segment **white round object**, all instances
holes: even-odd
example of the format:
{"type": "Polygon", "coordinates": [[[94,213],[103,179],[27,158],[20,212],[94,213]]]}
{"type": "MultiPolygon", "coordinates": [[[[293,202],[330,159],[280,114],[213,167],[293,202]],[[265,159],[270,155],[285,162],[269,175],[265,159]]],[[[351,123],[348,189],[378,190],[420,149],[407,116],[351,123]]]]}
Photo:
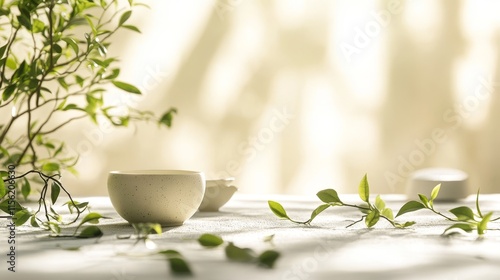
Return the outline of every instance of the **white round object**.
{"type": "Polygon", "coordinates": [[[428,168],[419,170],[413,173],[407,185],[406,192],[408,199],[419,199],[418,194],[423,194],[428,197],[430,197],[431,191],[436,185],[441,184],[440,190],[438,196],[434,201],[451,201],[466,198],[469,194],[467,182],[468,180],[468,175],[463,171],[457,169],[447,168],[428,168]]]}
{"type": "Polygon", "coordinates": [[[131,223],[159,223],[164,226],[177,226],[181,225],[195,213],[200,205],[204,195],[205,189],[205,177],[202,172],[173,170],[139,170],[137,171],[111,171],[108,176],[108,188],[109,196],[113,206],[119,215],[131,223]]]}

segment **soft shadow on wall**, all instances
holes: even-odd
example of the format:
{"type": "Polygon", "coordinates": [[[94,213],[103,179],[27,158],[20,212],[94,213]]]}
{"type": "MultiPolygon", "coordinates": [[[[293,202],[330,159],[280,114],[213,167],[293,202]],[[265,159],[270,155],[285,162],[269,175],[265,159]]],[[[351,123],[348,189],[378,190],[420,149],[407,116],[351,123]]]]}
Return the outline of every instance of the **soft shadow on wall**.
{"type": "Polygon", "coordinates": [[[171,130],[159,129],[154,124],[138,125],[135,129],[106,131],[87,124],[64,131],[65,137],[71,134],[70,146],[76,150],[83,141],[91,143],[79,162],[80,178],[64,177],[74,193],[82,195],[106,194],[106,176],[110,169],[189,169],[204,170],[210,178],[234,176],[241,192],[256,193],[296,193],[313,195],[318,189],[333,188],[345,193],[354,192],[361,177],[367,172],[374,193],[402,193],[410,171],[431,166],[445,166],[463,169],[471,175],[471,185],[483,192],[500,192],[495,168],[500,162],[500,151],[494,148],[500,137],[500,131],[494,123],[500,107],[495,80],[500,80],[498,50],[500,46],[497,35],[500,24],[492,12],[499,7],[495,2],[449,1],[240,1],[146,1],[152,10],[137,11],[133,18],[143,31],[142,35],[123,34],[115,51],[123,60],[123,78],[139,86],[146,93],[142,99],[124,99],[137,107],[151,109],[159,113],[173,105],[180,110],[171,130]]]}

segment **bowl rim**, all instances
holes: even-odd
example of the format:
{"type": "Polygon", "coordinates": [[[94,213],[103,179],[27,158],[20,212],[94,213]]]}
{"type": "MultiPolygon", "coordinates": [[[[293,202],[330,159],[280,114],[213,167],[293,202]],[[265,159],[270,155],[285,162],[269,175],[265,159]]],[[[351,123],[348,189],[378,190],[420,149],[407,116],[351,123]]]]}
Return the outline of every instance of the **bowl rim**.
{"type": "Polygon", "coordinates": [[[203,175],[203,172],[199,171],[183,170],[170,170],[152,169],[149,169],[145,170],[113,170],[108,173],[111,175],[117,175],[134,176],[138,176],[145,175],[143,176],[160,175],[203,175]]]}

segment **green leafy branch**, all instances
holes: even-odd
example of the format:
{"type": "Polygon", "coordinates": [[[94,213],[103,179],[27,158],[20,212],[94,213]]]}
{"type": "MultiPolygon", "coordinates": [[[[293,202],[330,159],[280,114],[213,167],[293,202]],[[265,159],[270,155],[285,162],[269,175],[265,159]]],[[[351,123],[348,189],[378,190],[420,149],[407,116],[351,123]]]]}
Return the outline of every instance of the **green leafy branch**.
{"type": "Polygon", "coordinates": [[[77,231],[86,223],[94,224],[104,217],[98,213],[90,212],[80,221],[73,234],[69,235],[65,235],[61,234],[61,227],[71,225],[77,222],[80,217],[88,209],[88,202],[79,202],[74,200],[70,194],[59,180],[60,174],[48,175],[37,170],[31,170],[18,176],[9,176],[6,172],[2,174],[0,182],[0,198],[4,200],[0,204],[0,210],[12,216],[12,220],[16,226],[21,226],[29,221],[32,227],[39,227],[50,231],[52,235],[58,237],[67,236],[83,238],[96,237],[102,236],[102,232],[97,226],[90,226],[85,228],[80,232],[77,231]],[[5,183],[10,182],[15,182],[22,178],[23,184],[21,188],[24,195],[30,188],[30,184],[26,177],[32,174],[37,175],[43,186],[40,192],[40,196],[37,202],[38,206],[36,211],[23,206],[16,200],[16,192],[8,189],[5,183]],[[68,196],[69,200],[62,205],[67,205],[70,214],[74,214],[73,218],[67,222],[63,221],[63,217],[53,208],[59,197],[61,190],[68,196]],[[47,197],[49,193],[50,188],[50,201],[47,197]],[[40,218],[42,215],[44,219],[40,218]]]}
{"type": "Polygon", "coordinates": [[[362,179],[359,185],[358,190],[359,197],[363,201],[360,205],[345,203],[340,199],[337,192],[333,189],[326,189],[321,191],[316,194],[319,199],[324,203],[313,210],[309,219],[305,221],[297,221],[290,218],[286,211],[280,203],[273,201],[268,201],[268,204],[272,212],[281,219],[286,219],[294,223],[299,224],[310,225],[313,220],[321,213],[325,210],[331,207],[348,207],[357,209],[363,214],[360,218],[346,227],[349,227],[364,220],[367,227],[370,228],[376,225],[380,219],[384,219],[396,228],[405,228],[413,225],[416,222],[410,221],[403,223],[399,223],[395,221],[392,209],[386,207],[385,201],[378,194],[376,197],[374,203],[370,202],[370,192],[369,185],[366,174],[362,179]]]}
{"type": "MultiPolygon", "coordinates": [[[[0,160],[4,165],[13,164],[18,167],[27,167],[45,172],[59,172],[65,169],[76,174],[75,166],[79,158],[70,151],[62,140],[56,139],[51,135],[62,128],[84,118],[89,118],[94,124],[105,123],[115,127],[126,127],[133,121],[156,121],[159,125],[171,127],[176,108],[170,108],[162,116],[157,116],[152,112],[135,109],[125,102],[108,104],[106,96],[110,94],[109,86],[132,95],[141,95],[140,89],[120,79],[120,67],[116,64],[120,61],[108,53],[112,37],[123,29],[140,33],[140,29],[128,23],[133,16],[132,12],[136,6],[148,6],[128,0],[128,6],[119,5],[120,0],[71,0],[63,1],[45,0],[33,0],[31,1],[0,1],[0,114],[5,117],[0,122],[0,160]],[[22,133],[13,127],[23,127],[22,133]]],[[[29,195],[30,189],[24,188],[23,197],[29,195]]]]}
{"type": "Polygon", "coordinates": [[[198,239],[199,244],[207,248],[215,248],[220,246],[225,245],[224,251],[227,259],[238,262],[249,263],[255,263],[261,266],[268,268],[273,268],[276,261],[280,256],[280,253],[274,250],[266,250],[262,253],[258,254],[253,250],[249,248],[244,248],[236,246],[233,242],[227,242],[223,240],[220,236],[206,233],[201,235],[198,239]]]}
{"type": "Polygon", "coordinates": [[[500,220],[500,217],[496,218],[492,218],[494,212],[489,212],[483,215],[480,209],[479,198],[479,189],[476,196],[476,213],[470,208],[466,206],[459,206],[448,211],[454,215],[454,217],[441,213],[434,208],[434,201],[438,196],[441,185],[434,187],[429,197],[419,193],[420,201],[408,201],[402,206],[394,218],[392,209],[386,207],[385,201],[377,194],[374,204],[370,202],[370,191],[366,174],[360,182],[358,189],[359,196],[363,202],[359,205],[344,203],[339,197],[336,191],[332,189],[326,189],[317,193],[317,197],[324,203],[313,210],[309,219],[305,221],[297,221],[290,218],[286,211],[280,203],[269,200],[268,204],[272,212],[281,219],[285,219],[297,224],[310,225],[313,220],[321,213],[330,207],[349,207],[357,209],[363,214],[360,219],[348,225],[349,227],[364,220],[367,227],[370,228],[377,224],[380,219],[384,219],[396,228],[406,228],[415,224],[414,220],[401,223],[396,222],[395,218],[407,213],[423,209],[427,209],[448,221],[454,223],[444,230],[443,234],[448,234],[453,232],[452,230],[457,229],[469,232],[476,230],[478,235],[481,236],[487,231],[489,222],[500,220]]]}
{"type": "Polygon", "coordinates": [[[481,212],[479,200],[480,191],[477,192],[475,201],[476,213],[469,207],[465,206],[460,206],[447,211],[454,215],[454,217],[441,213],[434,208],[434,201],[437,197],[439,193],[441,185],[439,184],[433,188],[430,197],[428,197],[422,194],[419,194],[420,201],[410,201],[404,204],[396,216],[397,217],[407,213],[417,211],[423,209],[427,209],[448,221],[452,222],[452,225],[448,227],[444,230],[443,235],[454,233],[454,229],[462,230],[469,233],[476,230],[478,235],[481,236],[485,234],[488,229],[489,222],[500,220],[500,217],[493,219],[492,220],[493,212],[489,212],[484,215],[481,212]]]}

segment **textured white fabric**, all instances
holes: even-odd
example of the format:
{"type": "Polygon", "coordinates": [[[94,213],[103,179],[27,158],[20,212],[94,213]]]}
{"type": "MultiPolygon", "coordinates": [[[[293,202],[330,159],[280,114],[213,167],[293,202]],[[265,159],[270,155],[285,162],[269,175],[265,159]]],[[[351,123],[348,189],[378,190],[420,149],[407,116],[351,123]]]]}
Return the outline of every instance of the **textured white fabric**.
{"type": "MultiPolygon", "coordinates": [[[[330,208],[323,213],[309,226],[296,225],[275,217],[267,206],[267,200],[272,199],[281,202],[290,216],[298,220],[308,220],[311,211],[321,202],[313,197],[307,198],[291,196],[251,196],[238,194],[220,212],[208,213],[197,213],[181,227],[163,228],[164,234],[151,237],[160,250],[173,249],[180,251],[189,261],[197,279],[368,279],[500,279],[500,230],[490,230],[482,240],[470,233],[448,238],[440,236],[449,223],[425,210],[404,215],[398,221],[414,220],[418,223],[409,229],[394,229],[386,222],[381,220],[373,229],[366,229],[362,222],[347,229],[344,227],[360,217],[360,212],[354,209],[330,208]],[[223,248],[207,249],[201,247],[195,240],[203,233],[215,233],[239,246],[251,248],[259,252],[272,247],[282,253],[274,269],[267,269],[251,264],[230,262],[225,258],[223,248]],[[272,244],[263,241],[264,237],[275,234],[272,244]]],[[[117,236],[133,234],[133,228],[115,213],[107,197],[79,199],[79,201],[89,200],[93,210],[111,218],[100,222],[105,235],[97,239],[51,238],[44,232],[25,226],[18,228],[16,235],[16,273],[8,272],[6,263],[7,239],[6,220],[0,220],[0,279],[104,279],[108,280],[155,279],[170,279],[175,277],[170,274],[168,264],[162,256],[154,255],[142,243],[134,246],[134,239],[118,239],[117,236]],[[77,246],[80,250],[68,250],[77,246]]],[[[496,211],[494,216],[500,215],[500,195],[484,195],[482,199],[483,212],[496,211]]],[[[474,197],[461,202],[437,204],[435,208],[445,211],[459,205],[468,205],[474,208],[474,197]]],[[[386,203],[396,211],[403,203],[405,197],[385,195],[386,203]]],[[[340,198],[353,203],[359,203],[357,196],[349,195],[340,198]]],[[[500,222],[491,223],[491,228],[500,228],[500,222]]]]}

